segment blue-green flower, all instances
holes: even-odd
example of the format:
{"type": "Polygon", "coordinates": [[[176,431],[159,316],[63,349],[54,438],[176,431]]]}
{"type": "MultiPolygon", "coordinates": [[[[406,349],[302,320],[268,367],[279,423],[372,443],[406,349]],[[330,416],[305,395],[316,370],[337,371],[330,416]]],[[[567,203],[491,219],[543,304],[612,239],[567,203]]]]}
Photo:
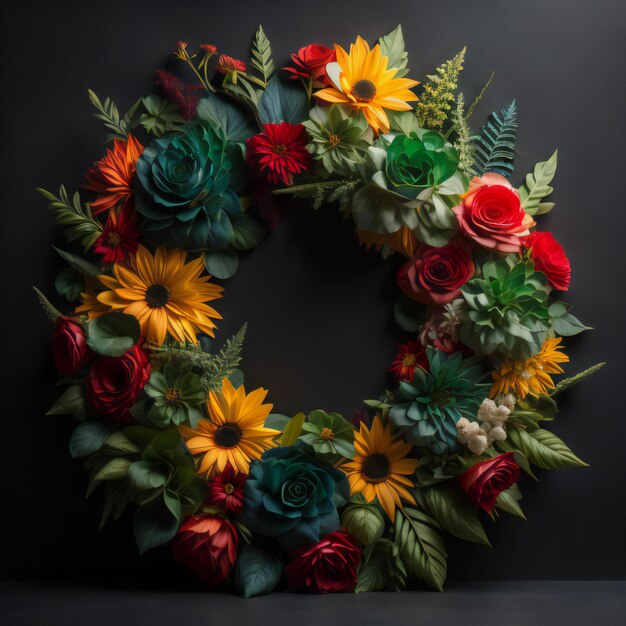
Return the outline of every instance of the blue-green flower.
{"type": "Polygon", "coordinates": [[[189,250],[217,249],[227,247],[234,238],[233,221],[243,213],[239,197],[229,186],[229,174],[233,164],[227,153],[227,144],[210,124],[204,121],[194,121],[182,127],[181,132],[154,139],[143,152],[137,163],[137,178],[144,192],[137,194],[136,210],[144,217],[144,228],[154,234],[159,243],[189,250]]]}
{"type": "Polygon", "coordinates": [[[427,447],[435,454],[443,454],[456,451],[458,447],[456,424],[461,417],[474,419],[481,402],[488,396],[490,384],[481,382],[485,376],[477,358],[464,359],[460,352],[450,354],[428,347],[429,372],[420,367],[415,368],[411,382],[401,382],[396,393],[396,398],[390,410],[390,417],[394,424],[403,431],[408,442],[418,447],[427,447]]]}
{"type": "Polygon", "coordinates": [[[318,542],[322,535],[338,530],[340,523],[337,509],[345,504],[349,498],[349,486],[346,475],[330,465],[321,462],[294,446],[270,449],[264,453],[261,460],[252,462],[244,490],[244,522],[250,530],[269,537],[273,537],[288,551],[304,545],[318,542]]]}

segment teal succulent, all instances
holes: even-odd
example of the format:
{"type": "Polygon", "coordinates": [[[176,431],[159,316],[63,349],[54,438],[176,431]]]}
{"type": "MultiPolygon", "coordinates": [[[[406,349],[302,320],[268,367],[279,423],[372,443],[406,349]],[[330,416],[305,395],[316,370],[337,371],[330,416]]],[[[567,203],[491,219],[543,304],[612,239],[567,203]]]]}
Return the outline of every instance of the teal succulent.
{"type": "Polygon", "coordinates": [[[329,414],[321,410],[315,410],[308,415],[302,427],[303,433],[298,439],[311,447],[317,455],[323,458],[328,457],[326,460],[340,456],[351,459],[354,455],[354,426],[339,414],[334,412],[329,414]]]}
{"type": "Polygon", "coordinates": [[[233,166],[229,156],[227,144],[207,121],[194,121],[182,127],[179,132],[154,139],[146,148],[138,160],[136,174],[143,192],[137,194],[136,209],[144,218],[143,226],[160,244],[191,250],[219,249],[227,247],[234,238],[233,222],[243,213],[239,197],[229,186],[229,173],[233,166]]]}
{"type": "Polygon", "coordinates": [[[428,371],[419,367],[414,370],[412,380],[401,382],[395,394],[389,414],[392,421],[405,435],[407,441],[416,446],[429,448],[433,454],[441,455],[456,451],[458,447],[456,424],[460,418],[474,419],[480,405],[488,393],[490,384],[481,382],[485,376],[477,358],[464,359],[460,352],[448,354],[427,346],[428,371]]]}
{"type": "Polygon", "coordinates": [[[490,355],[496,352],[516,360],[525,360],[540,350],[550,328],[550,315],[547,303],[549,288],[545,275],[535,270],[533,261],[515,261],[509,258],[486,263],[483,268],[483,276],[469,281],[461,290],[467,309],[467,318],[460,326],[460,340],[479,355],[490,355]]]}
{"type": "Polygon", "coordinates": [[[349,487],[346,475],[331,465],[320,461],[294,446],[273,448],[264,453],[261,460],[252,462],[244,489],[244,506],[243,521],[251,531],[276,539],[285,550],[289,551],[305,545],[317,543],[324,534],[338,530],[340,524],[338,510],[349,500],[349,487]]]}
{"type": "Polygon", "coordinates": [[[364,163],[366,151],[373,140],[373,133],[366,119],[361,113],[351,114],[337,104],[330,107],[314,107],[310,113],[310,119],[303,122],[303,126],[306,128],[311,139],[307,147],[315,160],[319,161],[327,174],[336,174],[342,176],[349,176],[355,174],[357,170],[357,164],[364,163]]]}
{"type": "Polygon", "coordinates": [[[447,143],[442,135],[433,131],[426,131],[419,138],[415,132],[411,132],[410,136],[400,135],[396,136],[386,149],[387,154],[386,163],[386,175],[394,190],[403,195],[410,198],[416,198],[423,189],[434,188],[448,180],[456,173],[459,163],[459,156],[454,147],[447,143]]]}
{"type": "Polygon", "coordinates": [[[191,371],[191,365],[185,364],[178,368],[168,363],[164,367],[162,372],[153,371],[149,381],[143,389],[153,402],[147,414],[151,422],[162,428],[187,423],[193,427],[202,416],[200,407],[206,399],[206,392],[202,386],[200,376],[191,371]]]}

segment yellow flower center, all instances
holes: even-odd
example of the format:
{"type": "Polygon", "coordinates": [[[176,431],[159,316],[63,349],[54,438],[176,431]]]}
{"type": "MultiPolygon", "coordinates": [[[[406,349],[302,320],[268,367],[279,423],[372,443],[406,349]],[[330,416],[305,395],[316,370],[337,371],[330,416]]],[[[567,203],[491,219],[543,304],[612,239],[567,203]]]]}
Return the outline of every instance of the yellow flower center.
{"type": "Polygon", "coordinates": [[[414,354],[407,354],[404,358],[402,363],[404,367],[411,367],[416,364],[417,356],[414,354]]]}
{"type": "Polygon", "coordinates": [[[235,488],[233,484],[231,483],[226,483],[224,486],[224,490],[227,495],[231,495],[235,490],[235,488]]]}
{"type": "Polygon", "coordinates": [[[119,246],[121,242],[121,238],[119,234],[119,233],[112,231],[108,233],[107,238],[107,242],[110,247],[115,248],[119,246]]]}
{"type": "Polygon", "coordinates": [[[320,437],[324,440],[326,441],[331,440],[334,438],[334,434],[332,430],[330,428],[324,427],[320,432],[320,437]]]}
{"type": "Polygon", "coordinates": [[[358,102],[367,103],[372,101],[376,94],[376,86],[371,80],[363,79],[356,82],[352,87],[351,94],[358,102]]]}
{"type": "Polygon", "coordinates": [[[175,402],[180,398],[181,394],[180,390],[173,388],[171,388],[166,391],[164,398],[165,397],[166,402],[171,403],[175,402]]]}
{"type": "Polygon", "coordinates": [[[381,453],[373,453],[366,457],[362,466],[362,472],[367,482],[374,483],[383,482],[388,477],[390,469],[390,463],[386,455],[381,453]]]}
{"type": "Polygon", "coordinates": [[[328,142],[331,148],[335,148],[336,147],[340,144],[341,140],[339,135],[333,133],[332,135],[331,133],[328,139],[328,142]]]}
{"type": "Polygon", "coordinates": [[[166,305],[170,298],[171,292],[167,286],[162,284],[155,284],[148,287],[145,293],[145,298],[149,307],[154,308],[160,308],[166,305]]]}

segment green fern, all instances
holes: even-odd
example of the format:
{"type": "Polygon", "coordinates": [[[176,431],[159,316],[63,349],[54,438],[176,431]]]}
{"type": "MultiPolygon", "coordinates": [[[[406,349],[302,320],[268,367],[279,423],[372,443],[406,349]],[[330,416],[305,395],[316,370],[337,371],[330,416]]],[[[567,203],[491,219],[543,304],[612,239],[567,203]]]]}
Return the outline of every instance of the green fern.
{"type": "Polygon", "coordinates": [[[251,51],[251,64],[263,78],[263,81],[266,86],[274,72],[274,63],[272,57],[272,52],[270,42],[264,32],[262,26],[259,26],[252,44],[251,51]]]}
{"type": "Polygon", "coordinates": [[[492,113],[483,129],[479,138],[475,143],[474,174],[480,176],[486,172],[496,172],[508,177],[512,174],[514,167],[513,163],[517,134],[517,109],[515,99],[511,104],[500,111],[492,113]]]}
{"type": "Polygon", "coordinates": [[[54,214],[54,222],[65,227],[65,236],[68,241],[79,240],[85,252],[89,250],[100,235],[103,229],[101,224],[93,218],[89,204],[82,202],[77,191],[73,194],[71,201],[64,186],[61,184],[58,196],[42,188],[37,188],[38,192],[50,202],[49,208],[54,214]]]}
{"type": "Polygon", "coordinates": [[[358,180],[346,179],[339,180],[310,183],[297,186],[277,189],[272,192],[275,195],[291,195],[295,197],[308,197],[313,198],[313,206],[314,210],[319,209],[325,202],[328,203],[338,202],[340,210],[345,213],[349,208],[355,189],[362,183],[358,180]]]}
{"type": "Polygon", "coordinates": [[[108,140],[115,139],[119,139],[126,140],[129,132],[133,125],[133,118],[141,102],[141,98],[137,100],[125,115],[121,117],[115,104],[108,96],[103,103],[98,97],[93,90],[88,89],[88,93],[90,101],[96,109],[95,117],[101,120],[108,129],[112,131],[107,137],[108,140]]]}
{"type": "Polygon", "coordinates": [[[464,59],[466,51],[465,47],[452,59],[447,61],[437,68],[437,74],[428,76],[428,82],[424,85],[424,89],[416,108],[417,119],[421,127],[437,130],[441,129],[444,123],[448,118],[448,113],[455,98],[454,94],[457,88],[458,77],[463,68],[464,59]]]}

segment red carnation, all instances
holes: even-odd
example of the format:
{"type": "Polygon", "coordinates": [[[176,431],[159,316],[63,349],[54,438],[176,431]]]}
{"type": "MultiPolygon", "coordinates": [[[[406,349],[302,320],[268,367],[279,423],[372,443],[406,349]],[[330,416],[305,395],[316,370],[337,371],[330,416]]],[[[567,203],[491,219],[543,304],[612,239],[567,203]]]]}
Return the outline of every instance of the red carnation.
{"type": "Polygon", "coordinates": [[[291,553],[290,562],[285,568],[289,587],[297,591],[316,593],[351,592],[355,589],[357,578],[357,572],[361,559],[361,551],[356,541],[346,532],[338,531],[326,535],[319,543],[299,548],[291,553]]]}
{"type": "Polygon", "coordinates": [[[571,270],[570,262],[562,246],[556,241],[551,233],[547,232],[538,232],[536,230],[522,240],[523,246],[530,251],[530,255],[535,264],[536,269],[544,273],[547,277],[551,285],[556,289],[564,291],[568,289],[570,284],[571,270]]]}
{"type": "Polygon", "coordinates": [[[99,356],[95,361],[86,376],[86,385],[85,389],[87,402],[95,414],[120,422],[133,422],[132,417],[129,412],[130,408],[134,405],[141,391],[150,378],[150,365],[147,355],[139,345],[135,345],[120,357],[99,356]]]}
{"type": "Polygon", "coordinates": [[[217,48],[215,45],[211,44],[200,44],[200,49],[201,49],[208,54],[212,55],[217,53],[217,48]]]}
{"type": "Polygon", "coordinates": [[[279,124],[264,124],[264,132],[252,137],[247,140],[247,157],[250,164],[257,173],[264,173],[267,179],[274,184],[279,184],[280,181],[289,186],[293,184],[293,175],[302,173],[308,169],[311,163],[311,157],[306,148],[308,138],[305,128],[300,124],[293,125],[284,121],[279,124]]]}
{"type": "Polygon", "coordinates": [[[98,237],[94,243],[94,252],[103,255],[102,261],[107,264],[112,263],[120,263],[130,256],[134,255],[138,249],[140,233],[138,227],[138,222],[137,215],[133,209],[125,208],[118,214],[112,210],[103,229],[103,233],[98,237]]]}
{"type": "Polygon", "coordinates": [[[218,58],[218,63],[216,69],[219,73],[227,74],[233,72],[244,72],[247,70],[247,66],[245,62],[230,56],[221,54],[218,58]]]}
{"type": "Polygon", "coordinates": [[[395,374],[396,381],[411,380],[414,370],[419,366],[427,370],[429,366],[424,346],[419,343],[415,340],[411,340],[401,346],[389,370],[395,374]]]}
{"type": "Polygon", "coordinates": [[[455,237],[446,245],[438,248],[424,244],[420,244],[415,252],[413,259],[401,267],[397,275],[398,285],[404,294],[415,301],[427,304],[443,305],[458,297],[460,293],[460,289],[474,274],[475,269],[470,248],[467,242],[461,237],[455,237]]]}
{"type": "Polygon", "coordinates": [[[459,476],[459,482],[462,489],[474,505],[483,509],[488,513],[492,512],[496,500],[500,493],[508,489],[518,481],[520,472],[519,467],[515,461],[513,452],[507,452],[485,461],[475,464],[459,476]]]}
{"type": "Polygon", "coordinates": [[[330,86],[331,82],[326,73],[326,64],[336,61],[336,54],[334,50],[321,45],[311,44],[298,50],[298,52],[291,55],[291,60],[294,65],[282,68],[291,73],[290,78],[295,79],[302,78],[307,79],[312,78],[316,87],[330,86]]]}
{"type": "Polygon", "coordinates": [[[173,542],[173,550],[174,558],[182,563],[204,582],[210,586],[216,586],[223,582],[231,571],[235,563],[237,555],[238,537],[237,532],[232,523],[222,517],[214,516],[192,516],[187,518],[180,528],[173,542]]]}
{"type": "MultiPolygon", "coordinates": [[[[185,83],[172,73],[165,70],[160,69],[156,71],[156,84],[160,86],[168,100],[175,104],[181,116],[187,121],[193,119],[195,115],[197,106],[200,100],[201,96],[200,90],[204,87],[199,84],[195,84],[185,83]]],[[[180,44],[185,42],[178,42],[180,44]]]]}
{"type": "Polygon", "coordinates": [[[87,346],[85,334],[81,325],[65,317],[58,317],[52,333],[52,352],[56,367],[60,375],[66,376],[75,374],[83,368],[96,354],[87,346]]]}
{"type": "Polygon", "coordinates": [[[236,514],[240,513],[243,507],[243,488],[248,476],[242,473],[237,474],[231,464],[227,463],[223,472],[210,480],[209,485],[209,489],[206,501],[208,505],[214,506],[222,509],[226,512],[236,514]]]}

